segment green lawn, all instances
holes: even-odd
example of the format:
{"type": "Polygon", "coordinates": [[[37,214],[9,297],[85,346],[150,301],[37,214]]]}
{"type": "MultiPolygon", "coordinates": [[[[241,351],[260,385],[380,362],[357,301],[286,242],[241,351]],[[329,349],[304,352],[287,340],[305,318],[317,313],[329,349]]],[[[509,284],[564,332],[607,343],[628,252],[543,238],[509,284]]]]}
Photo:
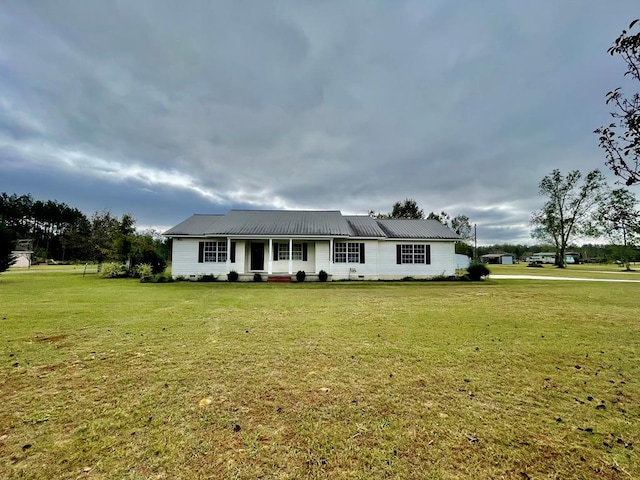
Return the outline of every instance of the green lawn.
{"type": "Polygon", "coordinates": [[[82,277],[82,267],[59,272],[3,273],[0,278],[0,478],[58,479],[335,478],[359,479],[404,478],[610,479],[640,477],[640,336],[638,284],[520,280],[489,280],[478,284],[461,282],[253,284],[203,283],[142,284],[134,280],[104,280],[93,274],[82,277]]]}
{"type": "Polygon", "coordinates": [[[632,272],[625,271],[622,266],[611,264],[589,264],[569,265],[565,268],[560,269],[553,265],[546,264],[541,267],[528,267],[526,263],[521,263],[513,265],[487,265],[493,274],[534,275],[586,278],[615,279],[625,279],[640,280],[640,264],[631,264],[632,272]]]}

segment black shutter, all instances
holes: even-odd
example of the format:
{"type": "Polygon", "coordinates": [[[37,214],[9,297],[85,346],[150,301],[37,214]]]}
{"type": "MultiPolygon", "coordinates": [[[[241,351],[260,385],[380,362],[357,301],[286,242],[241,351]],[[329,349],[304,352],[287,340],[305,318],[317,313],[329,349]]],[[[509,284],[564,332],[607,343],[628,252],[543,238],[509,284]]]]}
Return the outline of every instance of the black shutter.
{"type": "Polygon", "coordinates": [[[396,245],[396,260],[397,264],[401,264],[402,262],[401,245],[397,244],[399,245],[396,245]]]}
{"type": "Polygon", "coordinates": [[[230,251],[230,261],[231,263],[235,263],[236,251],[236,242],[231,242],[230,251]]]}
{"type": "Polygon", "coordinates": [[[360,252],[360,263],[363,264],[365,263],[365,243],[361,243],[359,244],[360,252]]]}
{"type": "Polygon", "coordinates": [[[308,245],[307,243],[303,243],[302,245],[302,249],[303,261],[307,261],[308,259],[308,245]]]}
{"type": "Polygon", "coordinates": [[[430,245],[426,245],[425,248],[425,258],[426,264],[430,264],[431,263],[430,252],[430,245]]]}
{"type": "Polygon", "coordinates": [[[276,261],[278,260],[278,243],[274,242],[273,243],[273,260],[276,261]]]}
{"type": "Polygon", "coordinates": [[[198,257],[198,263],[203,263],[204,259],[204,242],[200,241],[202,242],[199,242],[198,257]]]}

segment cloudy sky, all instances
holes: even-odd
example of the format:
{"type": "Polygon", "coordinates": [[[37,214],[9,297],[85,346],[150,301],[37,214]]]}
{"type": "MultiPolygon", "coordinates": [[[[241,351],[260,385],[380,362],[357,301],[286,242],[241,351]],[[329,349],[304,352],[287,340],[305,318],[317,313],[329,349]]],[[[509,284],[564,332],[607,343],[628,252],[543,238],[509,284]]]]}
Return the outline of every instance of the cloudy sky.
{"type": "Polygon", "coordinates": [[[501,0],[275,1],[249,0],[207,1],[109,0],[41,1],[3,0],[0,6],[0,191],[60,201],[90,214],[107,209],[118,215],[129,211],[143,227],[169,228],[194,213],[221,213],[233,208],[339,209],[346,213],[388,212],[395,201],[413,197],[424,210],[465,214],[478,225],[479,243],[530,242],[528,217],[544,203],[536,190],[541,177],[554,170],[606,168],[593,129],[609,122],[604,93],[623,84],[624,63],[605,52],[615,38],[640,12],[637,0],[501,0]]]}

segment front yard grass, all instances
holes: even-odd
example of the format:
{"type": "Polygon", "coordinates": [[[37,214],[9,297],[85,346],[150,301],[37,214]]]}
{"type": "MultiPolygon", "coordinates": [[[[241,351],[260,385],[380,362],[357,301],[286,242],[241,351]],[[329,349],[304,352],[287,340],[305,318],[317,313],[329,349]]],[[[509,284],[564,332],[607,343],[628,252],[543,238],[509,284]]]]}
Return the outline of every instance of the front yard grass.
{"type": "Polygon", "coordinates": [[[554,265],[549,264],[545,264],[541,267],[528,267],[526,263],[521,263],[512,265],[487,265],[492,274],[499,274],[545,276],[580,278],[613,279],[636,280],[640,280],[640,265],[631,264],[632,271],[625,271],[622,266],[613,264],[573,264],[569,265],[565,268],[559,268],[554,265]]]}
{"type": "Polygon", "coordinates": [[[262,284],[195,283],[141,284],[134,280],[104,280],[75,270],[61,273],[4,274],[0,276],[0,478],[91,478],[95,479],[200,478],[510,478],[640,478],[640,334],[637,284],[490,280],[479,283],[430,282],[262,284]]]}

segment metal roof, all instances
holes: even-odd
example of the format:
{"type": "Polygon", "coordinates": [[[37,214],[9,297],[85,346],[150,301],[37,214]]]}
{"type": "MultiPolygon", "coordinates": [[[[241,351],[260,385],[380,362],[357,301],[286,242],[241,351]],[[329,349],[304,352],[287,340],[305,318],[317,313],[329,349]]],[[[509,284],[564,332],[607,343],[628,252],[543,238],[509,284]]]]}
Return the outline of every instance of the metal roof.
{"type": "Polygon", "coordinates": [[[346,220],[339,211],[315,211],[233,210],[223,216],[195,215],[164,233],[168,236],[179,235],[200,235],[213,236],[217,235],[252,236],[322,236],[347,237],[351,235],[351,231],[346,220]]]}
{"type": "Polygon", "coordinates": [[[377,219],[367,216],[343,216],[340,211],[297,211],[275,210],[232,210],[225,215],[196,214],[165,232],[165,236],[254,236],[258,237],[275,236],[320,236],[362,238],[425,239],[435,239],[458,240],[459,236],[436,220],[390,219],[377,219]]]}
{"type": "Polygon", "coordinates": [[[163,233],[167,236],[178,235],[202,235],[207,231],[213,230],[215,222],[220,221],[225,217],[221,214],[195,214],[163,233]]]}
{"type": "Polygon", "coordinates": [[[352,230],[352,236],[359,237],[370,237],[385,238],[386,234],[379,226],[376,219],[368,216],[345,216],[346,219],[352,230]]]}
{"type": "Polygon", "coordinates": [[[378,224],[385,233],[388,238],[401,239],[439,239],[456,240],[460,239],[459,235],[443,224],[436,220],[426,219],[378,219],[378,224]]]}

